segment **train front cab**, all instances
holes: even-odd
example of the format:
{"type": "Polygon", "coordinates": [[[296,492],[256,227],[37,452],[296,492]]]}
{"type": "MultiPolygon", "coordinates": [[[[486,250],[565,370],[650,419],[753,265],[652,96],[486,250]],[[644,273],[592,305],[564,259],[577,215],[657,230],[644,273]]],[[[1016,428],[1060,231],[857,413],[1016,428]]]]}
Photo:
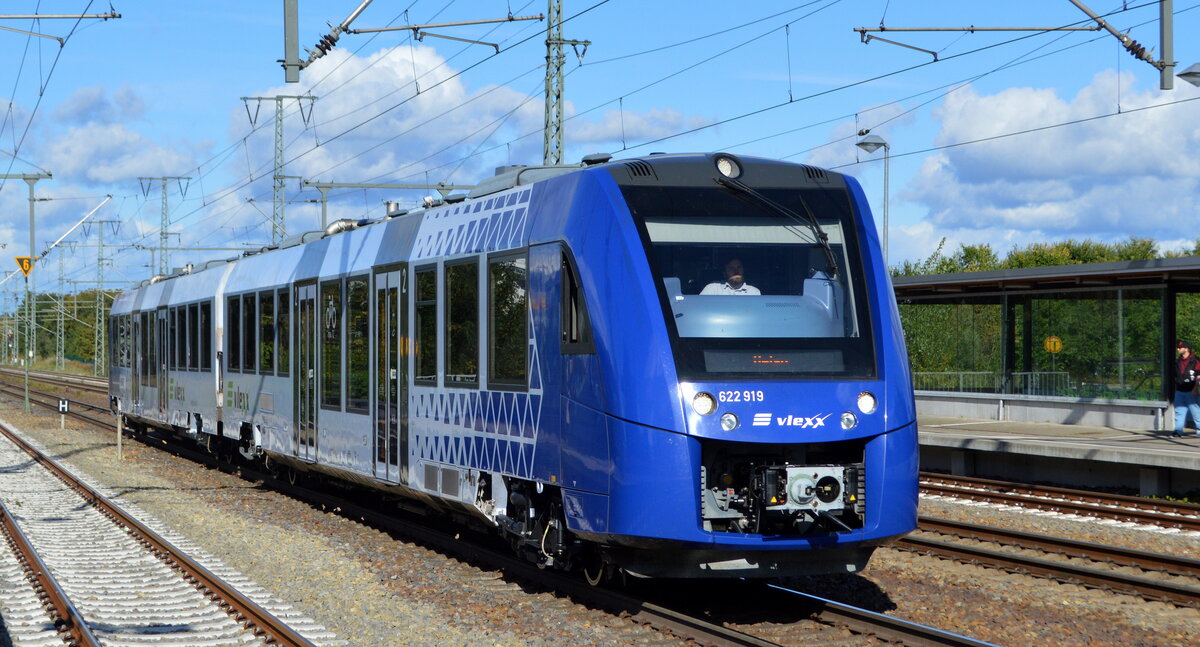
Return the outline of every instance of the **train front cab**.
{"type": "Polygon", "coordinates": [[[663,156],[572,176],[575,206],[561,231],[569,250],[553,261],[563,265],[559,328],[568,335],[572,282],[587,296],[587,340],[596,350],[563,347],[560,455],[564,510],[568,527],[579,536],[603,545],[606,557],[635,574],[672,577],[769,576],[863,569],[874,547],[915,528],[917,460],[915,413],[905,351],[888,279],[882,268],[878,241],[860,189],[855,181],[805,166],[733,159],[740,174],[737,185],[723,185],[713,156],[663,156]],[[707,284],[723,282],[722,267],[735,257],[746,267],[745,278],[761,295],[701,295],[707,284]]]}

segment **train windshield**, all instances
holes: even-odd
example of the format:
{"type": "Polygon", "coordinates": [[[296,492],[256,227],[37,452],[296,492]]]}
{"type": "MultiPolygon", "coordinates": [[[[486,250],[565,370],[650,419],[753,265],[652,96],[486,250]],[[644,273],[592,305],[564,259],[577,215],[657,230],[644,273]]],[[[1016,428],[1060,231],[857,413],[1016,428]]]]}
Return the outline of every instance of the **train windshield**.
{"type": "Polygon", "coordinates": [[[746,377],[875,377],[876,369],[865,280],[848,192],[844,189],[754,189],[625,186],[623,191],[632,213],[640,221],[648,238],[650,263],[659,283],[680,376],[686,379],[746,377]]]}

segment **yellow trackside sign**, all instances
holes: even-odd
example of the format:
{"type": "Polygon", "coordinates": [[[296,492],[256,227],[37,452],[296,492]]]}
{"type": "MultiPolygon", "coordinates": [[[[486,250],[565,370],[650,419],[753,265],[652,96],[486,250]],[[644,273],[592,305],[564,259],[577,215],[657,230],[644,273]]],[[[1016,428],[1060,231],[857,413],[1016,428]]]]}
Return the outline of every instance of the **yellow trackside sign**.
{"type": "Polygon", "coordinates": [[[30,272],[33,268],[34,262],[34,257],[14,257],[17,263],[24,276],[28,277],[30,272]]]}
{"type": "Polygon", "coordinates": [[[1063,347],[1063,341],[1057,336],[1049,336],[1045,338],[1043,346],[1047,353],[1056,354],[1062,351],[1063,347]]]}

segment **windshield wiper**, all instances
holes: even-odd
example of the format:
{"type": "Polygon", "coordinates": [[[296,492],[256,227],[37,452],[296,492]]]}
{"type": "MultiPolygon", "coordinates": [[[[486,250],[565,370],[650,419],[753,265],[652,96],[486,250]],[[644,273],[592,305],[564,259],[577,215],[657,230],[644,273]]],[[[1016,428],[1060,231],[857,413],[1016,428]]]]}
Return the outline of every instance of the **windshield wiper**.
{"type": "Polygon", "coordinates": [[[837,279],[839,274],[837,261],[834,253],[828,241],[828,236],[820,226],[817,219],[801,194],[797,191],[797,196],[805,212],[805,219],[786,207],[766,197],[754,189],[735,179],[724,177],[717,177],[716,182],[727,188],[752,199],[760,205],[767,207],[773,211],[797,222],[811,227],[826,256],[832,278],[837,279]]]}

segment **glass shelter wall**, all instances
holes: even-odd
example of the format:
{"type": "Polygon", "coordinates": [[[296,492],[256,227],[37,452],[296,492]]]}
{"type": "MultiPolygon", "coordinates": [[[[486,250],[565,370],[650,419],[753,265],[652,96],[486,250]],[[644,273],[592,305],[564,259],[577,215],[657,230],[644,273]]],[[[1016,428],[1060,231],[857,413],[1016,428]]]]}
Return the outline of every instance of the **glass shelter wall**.
{"type": "Polygon", "coordinates": [[[924,390],[1139,400],[1151,401],[1163,399],[1164,298],[1168,291],[1162,288],[1112,288],[1088,291],[978,296],[899,304],[917,390],[924,390]]]}

